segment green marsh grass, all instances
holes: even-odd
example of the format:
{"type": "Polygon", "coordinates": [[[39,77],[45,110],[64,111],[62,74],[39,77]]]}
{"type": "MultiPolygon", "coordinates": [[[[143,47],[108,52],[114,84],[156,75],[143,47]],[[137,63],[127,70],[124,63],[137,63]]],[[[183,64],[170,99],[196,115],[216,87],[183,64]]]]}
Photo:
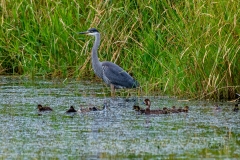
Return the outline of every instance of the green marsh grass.
{"type": "Polygon", "coordinates": [[[238,1],[205,1],[201,0],[173,1],[132,1],[128,0],[116,2],[112,1],[90,1],[84,2],[63,0],[59,1],[43,1],[17,0],[13,2],[3,0],[1,4],[0,31],[0,74],[17,74],[32,77],[36,76],[57,77],[71,77],[96,79],[92,70],[90,53],[93,41],[93,37],[86,37],[75,33],[95,26],[101,33],[101,45],[99,49],[99,60],[108,60],[118,64],[129,72],[133,73],[135,78],[139,81],[142,87],[142,94],[147,95],[154,93],[196,98],[234,98],[235,92],[239,92],[240,55],[239,51],[240,47],[239,36],[240,32],[239,25],[239,11],[240,5],[238,1]]]}

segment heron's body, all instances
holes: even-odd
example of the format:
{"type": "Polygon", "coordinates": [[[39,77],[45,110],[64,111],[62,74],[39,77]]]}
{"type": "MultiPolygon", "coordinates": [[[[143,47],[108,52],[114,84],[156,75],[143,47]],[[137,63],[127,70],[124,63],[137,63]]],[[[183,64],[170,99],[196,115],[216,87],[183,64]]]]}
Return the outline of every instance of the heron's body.
{"type": "Polygon", "coordinates": [[[103,72],[103,76],[102,78],[106,84],[111,85],[111,84],[115,86],[113,87],[117,89],[122,88],[136,88],[137,86],[137,84],[135,80],[125,71],[122,68],[115,64],[111,62],[105,61],[106,62],[102,62],[103,72]],[[114,68],[112,67],[113,65],[114,67],[114,68]]]}
{"type": "Polygon", "coordinates": [[[135,88],[138,86],[138,82],[134,79],[125,71],[122,68],[115,64],[111,62],[106,61],[102,62],[99,61],[97,51],[100,44],[100,33],[94,28],[92,28],[85,32],[81,32],[81,34],[84,34],[91,35],[95,36],[95,41],[92,50],[92,65],[94,72],[99,78],[103,79],[104,82],[111,87],[111,90],[114,95],[115,93],[115,89],[124,88],[135,88]]]}

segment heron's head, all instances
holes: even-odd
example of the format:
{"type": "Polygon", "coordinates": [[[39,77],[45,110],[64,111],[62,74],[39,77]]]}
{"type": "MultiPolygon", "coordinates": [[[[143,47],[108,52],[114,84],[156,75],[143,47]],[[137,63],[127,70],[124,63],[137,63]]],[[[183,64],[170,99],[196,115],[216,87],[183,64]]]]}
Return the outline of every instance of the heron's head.
{"type": "Polygon", "coordinates": [[[98,30],[94,28],[92,28],[84,32],[79,32],[79,34],[94,35],[92,36],[99,34],[98,30]]]}

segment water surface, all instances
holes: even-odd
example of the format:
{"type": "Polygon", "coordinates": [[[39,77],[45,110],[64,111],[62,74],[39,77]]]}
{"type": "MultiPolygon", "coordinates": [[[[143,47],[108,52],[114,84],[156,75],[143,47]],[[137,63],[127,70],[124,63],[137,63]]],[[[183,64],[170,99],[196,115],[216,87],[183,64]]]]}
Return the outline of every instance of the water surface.
{"type": "Polygon", "coordinates": [[[146,97],[132,95],[127,97],[122,96],[113,99],[109,97],[109,89],[102,84],[87,81],[63,80],[48,80],[36,79],[33,81],[26,78],[22,78],[0,77],[0,117],[1,121],[0,126],[0,158],[5,159],[33,159],[48,158],[71,159],[139,158],[168,158],[172,159],[181,158],[232,158],[239,159],[240,155],[240,113],[231,112],[234,104],[225,102],[193,101],[189,102],[179,101],[174,98],[150,96],[146,97]],[[188,114],[185,113],[153,116],[141,115],[132,110],[132,106],[137,102],[141,103],[145,98],[149,98],[152,102],[152,109],[175,106],[180,107],[187,105],[191,108],[188,114]],[[77,110],[80,106],[85,107],[93,106],[102,107],[105,101],[109,106],[107,110],[95,112],[81,113],[71,115],[64,113],[72,104],[77,110]],[[37,104],[47,105],[53,108],[54,112],[40,114],[36,111],[37,104]],[[222,111],[215,111],[213,106],[217,103],[222,109],[222,111]]]}

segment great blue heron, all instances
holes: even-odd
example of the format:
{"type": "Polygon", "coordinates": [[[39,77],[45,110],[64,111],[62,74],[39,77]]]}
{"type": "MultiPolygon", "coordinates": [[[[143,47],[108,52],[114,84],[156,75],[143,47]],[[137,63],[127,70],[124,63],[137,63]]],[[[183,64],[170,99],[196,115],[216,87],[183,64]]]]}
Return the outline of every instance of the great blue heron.
{"type": "Polygon", "coordinates": [[[124,88],[135,88],[139,86],[138,82],[119,66],[111,62],[107,61],[101,62],[99,61],[97,51],[100,44],[100,34],[97,29],[93,28],[92,28],[87,31],[83,32],[80,32],[80,34],[84,34],[88,35],[95,36],[95,41],[92,50],[92,66],[95,73],[99,78],[103,79],[104,82],[111,87],[111,92],[112,96],[115,96],[115,89],[124,88]]]}

